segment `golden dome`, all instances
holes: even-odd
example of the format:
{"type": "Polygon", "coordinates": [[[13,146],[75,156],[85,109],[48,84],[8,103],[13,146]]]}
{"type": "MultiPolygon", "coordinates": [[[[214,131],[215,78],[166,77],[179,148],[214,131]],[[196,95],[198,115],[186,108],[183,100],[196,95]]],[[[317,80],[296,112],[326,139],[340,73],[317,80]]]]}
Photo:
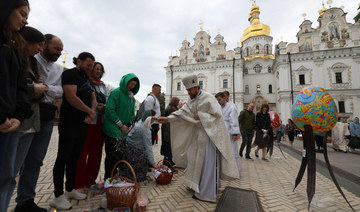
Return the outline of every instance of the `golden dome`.
{"type": "Polygon", "coordinates": [[[322,3],[322,9],[318,11],[320,16],[322,16],[325,12],[325,11],[329,10],[328,9],[324,7],[324,3],[322,3]]]}
{"type": "Polygon", "coordinates": [[[249,18],[250,26],[244,30],[243,35],[243,36],[240,41],[242,45],[242,43],[249,38],[259,36],[265,35],[266,36],[270,36],[270,27],[267,25],[261,23],[259,19],[259,16],[260,12],[259,7],[254,4],[252,8],[251,7],[251,11],[249,14],[249,18]]]}

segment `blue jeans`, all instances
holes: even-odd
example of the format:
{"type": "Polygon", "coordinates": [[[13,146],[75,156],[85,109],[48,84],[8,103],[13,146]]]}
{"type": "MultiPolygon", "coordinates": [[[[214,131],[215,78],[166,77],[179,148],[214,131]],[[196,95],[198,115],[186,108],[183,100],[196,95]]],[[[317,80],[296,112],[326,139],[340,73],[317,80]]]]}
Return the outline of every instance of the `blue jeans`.
{"type": "Polygon", "coordinates": [[[0,172],[1,174],[3,162],[5,157],[6,149],[8,143],[9,137],[9,133],[4,133],[0,132],[0,172]]]}
{"type": "Polygon", "coordinates": [[[33,138],[35,134],[36,133],[29,133],[25,134],[19,133],[19,142],[18,142],[16,154],[15,159],[14,169],[12,174],[12,178],[9,183],[10,183],[9,188],[7,192],[7,197],[6,201],[7,205],[8,205],[11,199],[14,190],[16,185],[16,181],[15,179],[21,168],[24,162],[25,158],[27,154],[33,138]]]}
{"type": "MultiPolygon", "coordinates": [[[[7,197],[8,192],[10,185],[11,180],[16,177],[14,175],[15,163],[16,155],[19,139],[19,133],[15,131],[8,133],[8,135],[7,139],[8,143],[6,147],[6,151],[3,157],[4,157],[3,164],[3,169],[0,173],[0,212],[6,212],[8,206],[7,197]]],[[[3,142],[2,139],[1,142],[3,142]]]]}
{"type": "Polygon", "coordinates": [[[53,120],[48,121],[41,121],[41,127],[39,132],[36,132],[33,138],[27,154],[25,160],[23,164],[23,168],[19,179],[18,186],[16,202],[20,205],[24,205],[27,200],[34,199],[36,194],[35,191],[36,186],[40,171],[40,168],[43,164],[43,160],[46,154],[53,129],[53,120]]]}

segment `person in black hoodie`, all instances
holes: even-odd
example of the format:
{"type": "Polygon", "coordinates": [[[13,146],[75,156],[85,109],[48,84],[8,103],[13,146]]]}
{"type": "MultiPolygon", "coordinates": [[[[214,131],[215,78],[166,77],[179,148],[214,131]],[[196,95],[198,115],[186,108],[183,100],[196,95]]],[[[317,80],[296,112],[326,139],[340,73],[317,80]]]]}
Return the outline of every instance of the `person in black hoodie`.
{"type": "MultiPolygon", "coordinates": [[[[12,148],[7,144],[12,144],[18,141],[18,134],[15,130],[19,127],[22,121],[32,115],[31,106],[27,96],[27,85],[25,75],[25,60],[20,52],[23,49],[25,42],[19,33],[19,30],[27,24],[27,20],[30,8],[27,0],[17,0],[15,1],[1,1],[0,10],[0,25],[1,29],[0,34],[0,83],[0,166],[0,173],[7,172],[13,170],[2,170],[4,160],[11,162],[11,167],[13,168],[15,158],[16,148],[12,148]],[[10,157],[11,158],[5,158],[5,151],[10,157]],[[10,151],[14,154],[9,154],[10,151]]],[[[3,189],[6,189],[7,185],[0,180],[0,212],[6,211],[5,205],[6,193],[3,189]]]]}

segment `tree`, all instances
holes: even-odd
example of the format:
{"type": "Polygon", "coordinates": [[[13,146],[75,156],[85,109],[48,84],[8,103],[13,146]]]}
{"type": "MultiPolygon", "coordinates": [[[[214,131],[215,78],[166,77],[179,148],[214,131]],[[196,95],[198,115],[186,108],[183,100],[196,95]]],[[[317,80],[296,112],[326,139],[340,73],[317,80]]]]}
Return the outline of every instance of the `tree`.
{"type": "Polygon", "coordinates": [[[107,89],[107,94],[105,95],[109,96],[111,92],[111,91],[115,89],[115,87],[110,84],[106,83],[105,82],[106,91],[107,89]]]}
{"type": "Polygon", "coordinates": [[[164,116],[165,108],[165,93],[161,93],[159,97],[158,98],[160,105],[161,116],[164,116]]]}

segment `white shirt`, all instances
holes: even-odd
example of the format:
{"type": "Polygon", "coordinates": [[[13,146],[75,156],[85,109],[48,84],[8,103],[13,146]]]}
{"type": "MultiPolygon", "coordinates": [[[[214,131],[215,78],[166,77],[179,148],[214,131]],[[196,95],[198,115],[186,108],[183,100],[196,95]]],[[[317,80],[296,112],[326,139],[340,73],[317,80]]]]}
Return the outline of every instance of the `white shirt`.
{"type": "MultiPolygon", "coordinates": [[[[157,98],[157,97],[152,94],[151,94],[147,96],[145,100],[145,110],[154,110],[156,112],[155,115],[156,117],[160,117],[161,114],[160,109],[160,104],[157,98]]],[[[152,122],[158,124],[158,122],[156,121],[152,122]]]]}
{"type": "Polygon", "coordinates": [[[48,92],[45,93],[45,97],[43,101],[43,102],[48,103],[54,103],[56,98],[58,98],[62,97],[63,91],[61,81],[61,76],[63,72],[63,67],[60,65],[54,62],[47,62],[39,53],[35,55],[35,57],[38,62],[38,67],[41,75],[44,82],[48,87],[48,92]]]}

